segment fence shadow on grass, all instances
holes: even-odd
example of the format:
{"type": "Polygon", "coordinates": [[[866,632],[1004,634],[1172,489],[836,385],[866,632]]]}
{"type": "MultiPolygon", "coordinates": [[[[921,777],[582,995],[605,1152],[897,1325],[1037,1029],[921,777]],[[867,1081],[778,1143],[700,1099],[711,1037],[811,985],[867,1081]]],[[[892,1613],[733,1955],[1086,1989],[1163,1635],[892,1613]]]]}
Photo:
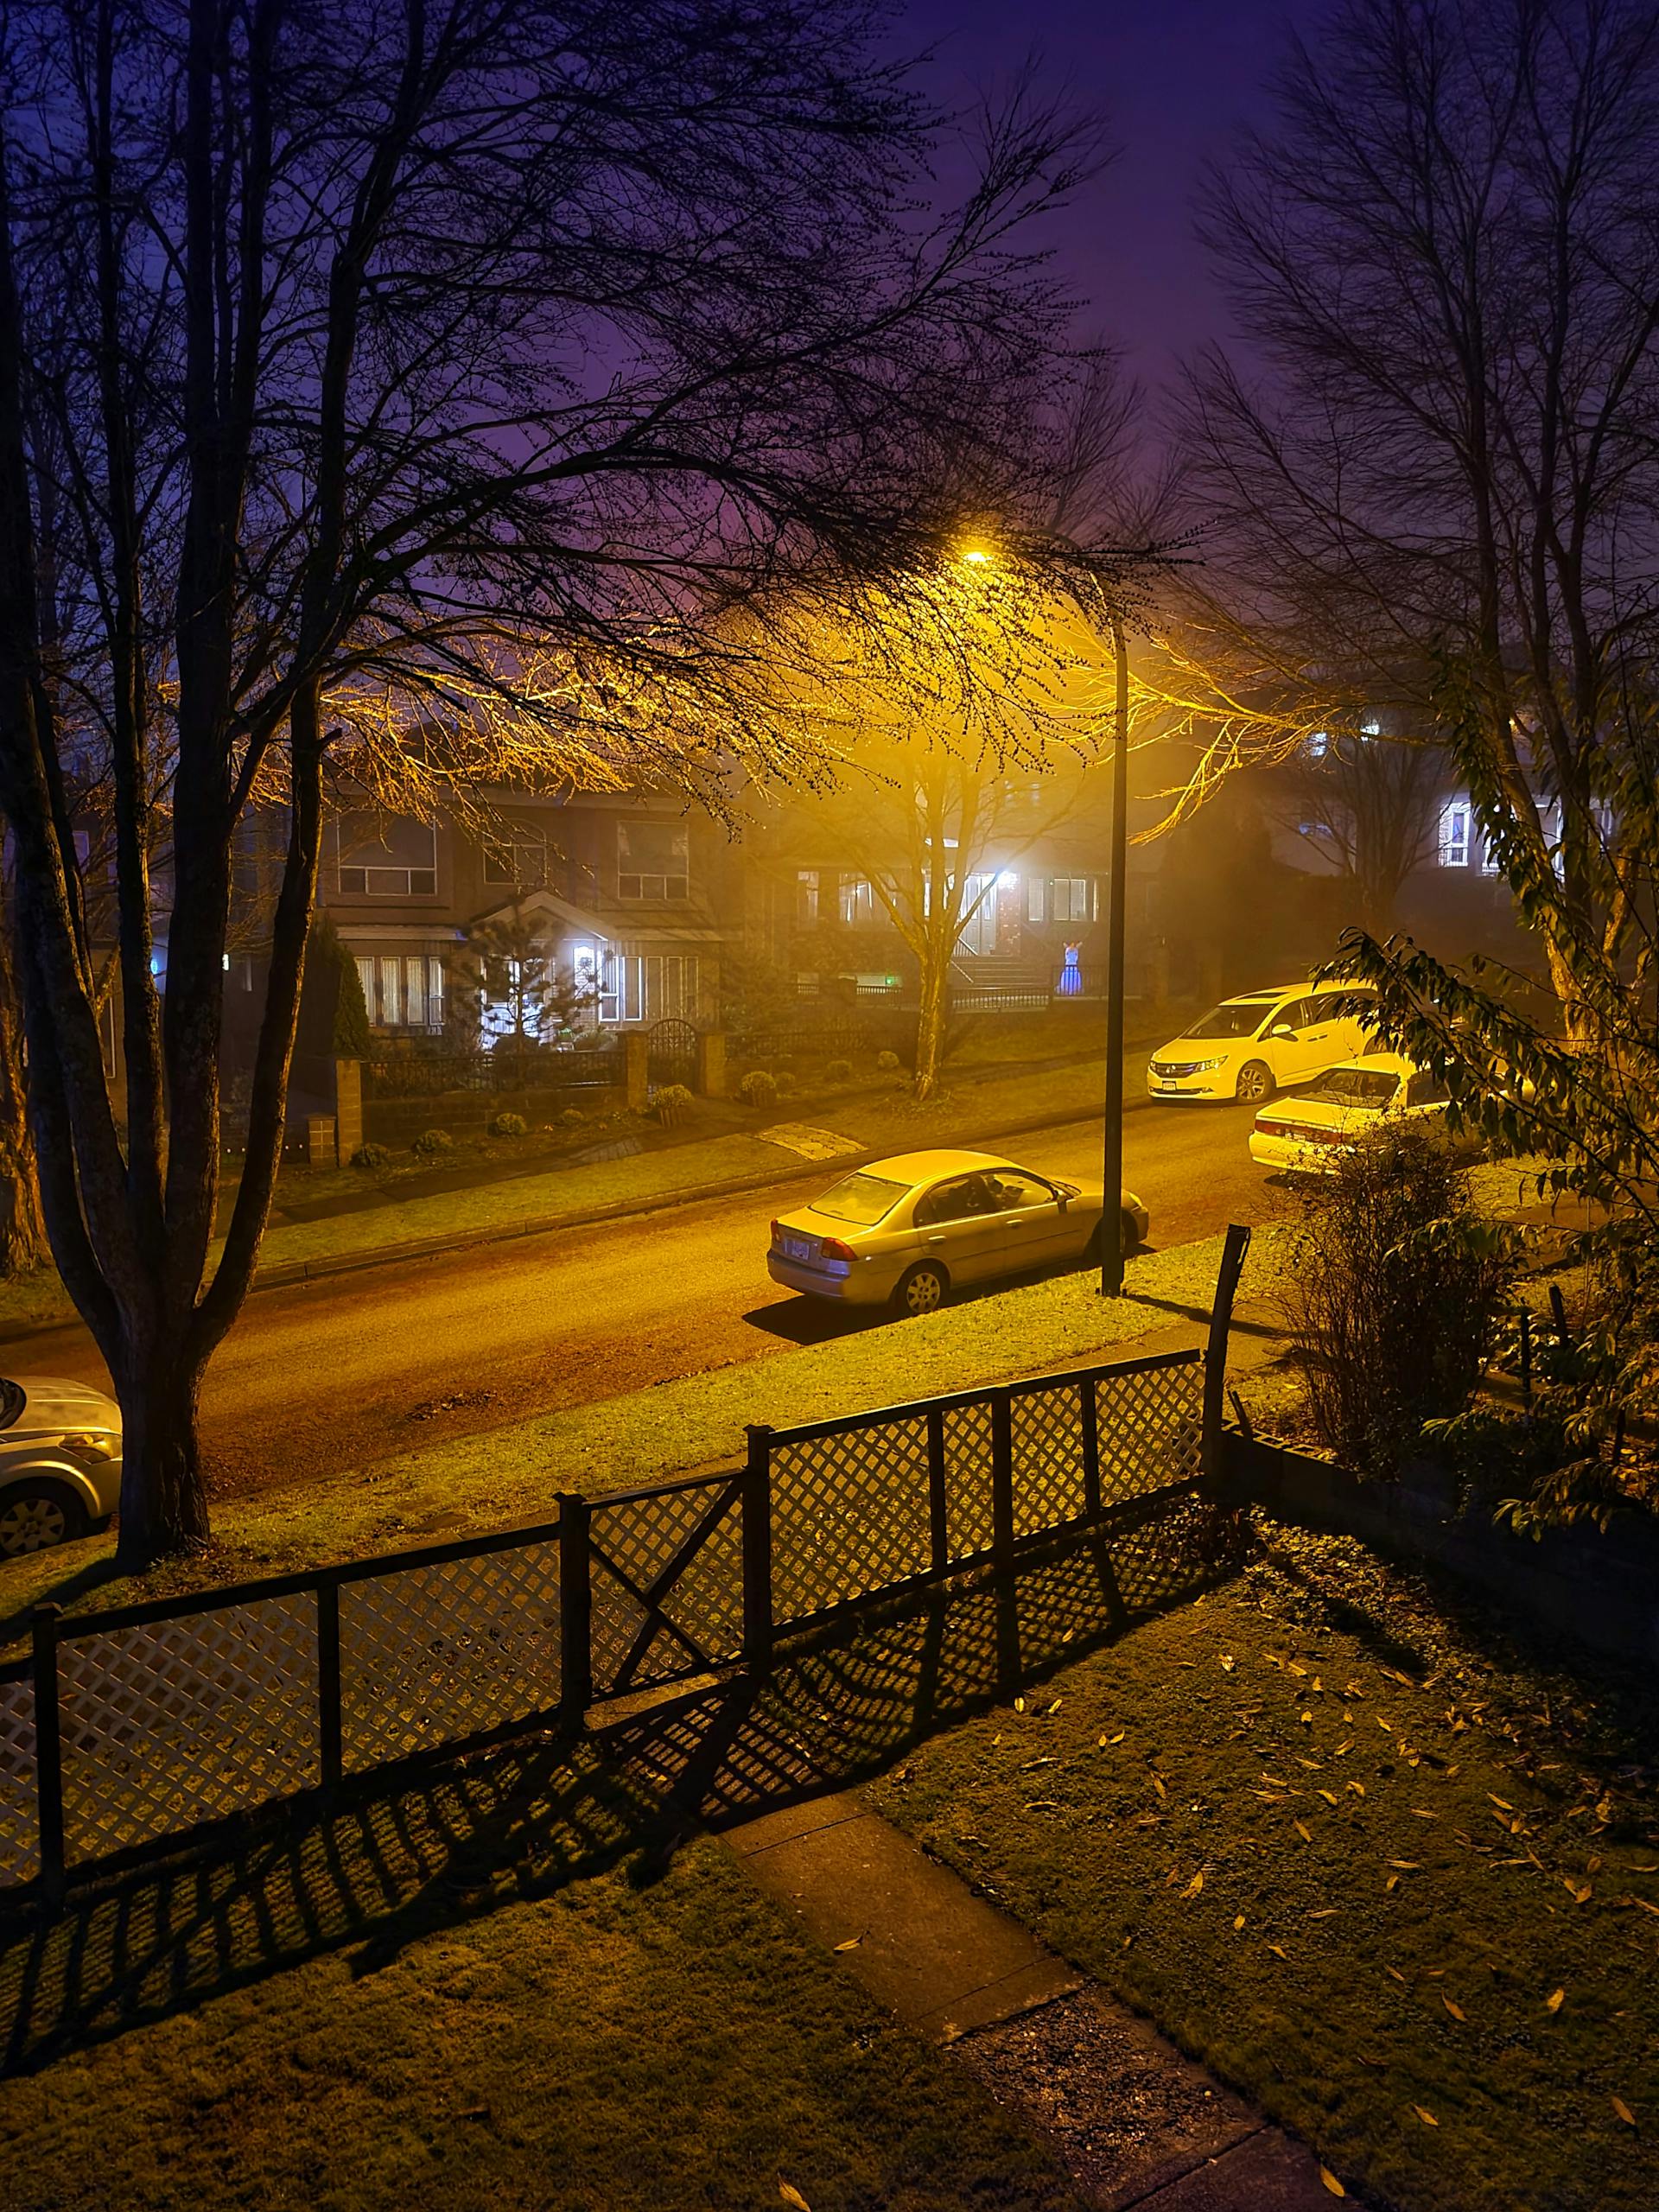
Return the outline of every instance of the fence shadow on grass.
{"type": "Polygon", "coordinates": [[[1011,1579],[962,1578],[850,1617],[836,1630],[779,1650],[769,1680],[712,1682],[622,1718],[595,1712],[589,1733],[574,1740],[541,1733],[365,1787],[332,1808],[303,1802],[170,1860],[75,1886],[56,1917],[18,1907],[0,1918],[0,2071],[34,2071],[69,2051],[335,1950],[349,1950],[354,1972],[373,1973],[422,1936],[627,1860],[637,1880],[651,1880],[690,1831],[724,1825],[869,1777],[926,1737],[1037,1681],[1229,1571],[1239,1549],[1240,1525],[1187,1492],[1022,1560],[1011,1579]]]}

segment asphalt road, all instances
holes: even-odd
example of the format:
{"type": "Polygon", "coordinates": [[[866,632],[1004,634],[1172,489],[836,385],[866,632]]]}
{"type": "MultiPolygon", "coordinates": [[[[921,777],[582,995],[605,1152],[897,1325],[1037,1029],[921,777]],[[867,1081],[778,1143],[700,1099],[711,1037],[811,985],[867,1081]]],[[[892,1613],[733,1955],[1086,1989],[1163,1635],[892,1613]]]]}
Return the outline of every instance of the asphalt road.
{"type": "MultiPolygon", "coordinates": [[[[219,1496],[319,1478],[423,1443],[778,1352],[854,1328],[887,1325],[879,1317],[859,1321],[778,1288],[765,1271],[769,1219],[835,1178],[821,1165],[768,1192],[692,1203],[664,1212],[261,1293],[251,1300],[207,1374],[202,1408],[203,1444],[219,1496]]],[[[1249,1111],[1234,1107],[1183,1107],[1144,1101],[1125,1116],[1125,1181],[1151,1209],[1153,1246],[1166,1247],[1217,1232],[1230,1220],[1261,1222],[1284,1205],[1248,1155],[1249,1111]]],[[[1089,1120],[1012,1141],[1011,1155],[1041,1172],[1098,1177],[1099,1122],[1089,1120]]],[[[103,1363],[82,1330],[65,1327],[10,1348],[12,1371],[72,1376],[104,1384],[103,1363]]]]}

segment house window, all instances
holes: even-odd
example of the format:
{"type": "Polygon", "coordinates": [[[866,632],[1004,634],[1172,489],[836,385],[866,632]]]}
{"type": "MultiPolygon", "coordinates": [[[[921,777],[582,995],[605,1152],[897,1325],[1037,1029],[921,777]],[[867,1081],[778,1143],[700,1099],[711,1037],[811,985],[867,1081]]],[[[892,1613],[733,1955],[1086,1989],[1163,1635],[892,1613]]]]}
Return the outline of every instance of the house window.
{"type": "Polygon", "coordinates": [[[1318,762],[1325,759],[1329,750],[1329,736],[1327,731],[1319,730],[1309,734],[1304,742],[1303,750],[1305,757],[1310,761],[1318,762]]]}
{"type": "Polygon", "coordinates": [[[619,823],[618,896],[626,899],[683,900],[688,895],[688,830],[683,823],[649,820],[635,820],[619,823]]]}
{"type": "Polygon", "coordinates": [[[442,961],[439,957],[424,956],[359,957],[355,961],[371,1024],[377,1028],[442,1029],[444,1015],[444,982],[442,961]]]}
{"type": "Polygon", "coordinates": [[[1027,921],[1032,924],[1042,924],[1046,916],[1046,883],[1044,879],[1033,875],[1027,879],[1027,921]]]}
{"type": "Polygon", "coordinates": [[[1052,918],[1057,922],[1085,923],[1091,918],[1090,883],[1089,878],[1072,879],[1057,878],[1051,881],[1052,918]]]}
{"type": "Polygon", "coordinates": [[[599,1006],[601,1023],[610,1024],[674,1018],[695,1020],[699,1010],[699,963],[696,956],[615,953],[606,953],[599,1006]]]}
{"type": "Polygon", "coordinates": [[[989,874],[970,874],[964,880],[962,911],[966,917],[958,940],[959,950],[976,954],[995,952],[997,938],[997,878],[989,874]]]}
{"type": "Polygon", "coordinates": [[[506,824],[485,844],[483,874],[486,884],[509,887],[518,890],[537,890],[544,887],[547,876],[547,842],[544,831],[533,823],[506,824]]]}
{"type": "Polygon", "coordinates": [[[1302,837],[1313,840],[1331,841],[1333,835],[1330,823],[1321,821],[1303,821],[1299,825],[1299,833],[1302,837]]]}
{"type": "Polygon", "coordinates": [[[844,876],[840,879],[838,889],[840,922],[846,925],[869,926],[876,918],[874,887],[869,880],[844,876]]]}
{"type": "Polygon", "coordinates": [[[803,869],[797,871],[795,897],[795,922],[798,928],[811,928],[817,925],[819,908],[819,875],[817,870],[803,869]]]}
{"type": "Polygon", "coordinates": [[[1447,801],[1442,807],[1440,818],[1439,854],[1440,865],[1444,868],[1468,868],[1470,858],[1471,812],[1468,799],[1460,797],[1447,801]]]}
{"type": "Polygon", "coordinates": [[[435,831],[432,825],[409,819],[342,822],[338,831],[338,887],[341,895],[378,897],[432,896],[436,891],[435,831]]]}
{"type": "Polygon", "coordinates": [[[1380,720],[1373,714],[1362,719],[1359,725],[1361,738],[1370,739],[1382,735],[1382,727],[1380,720]]]}

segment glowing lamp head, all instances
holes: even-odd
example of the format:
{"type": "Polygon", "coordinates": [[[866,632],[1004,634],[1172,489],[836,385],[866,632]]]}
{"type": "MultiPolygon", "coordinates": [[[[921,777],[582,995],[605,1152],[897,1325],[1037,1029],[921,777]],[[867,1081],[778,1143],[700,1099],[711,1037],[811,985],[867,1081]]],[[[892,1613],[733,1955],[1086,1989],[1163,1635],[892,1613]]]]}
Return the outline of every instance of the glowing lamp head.
{"type": "Polygon", "coordinates": [[[966,563],[977,565],[988,563],[991,558],[989,552],[982,547],[974,546],[965,550],[962,556],[966,563]]]}

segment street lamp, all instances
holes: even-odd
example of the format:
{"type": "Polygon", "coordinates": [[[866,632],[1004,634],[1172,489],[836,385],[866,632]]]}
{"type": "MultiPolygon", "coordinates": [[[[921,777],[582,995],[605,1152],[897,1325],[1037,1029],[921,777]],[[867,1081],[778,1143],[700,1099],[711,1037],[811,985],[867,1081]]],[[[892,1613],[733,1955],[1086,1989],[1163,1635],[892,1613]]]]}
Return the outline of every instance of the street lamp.
{"type": "Polygon", "coordinates": [[[1103,1206],[1101,1222],[1101,1295],[1112,1298],[1122,1294],[1124,1278],[1122,1183],[1124,946],[1126,930],[1127,774],[1128,708],[1128,677],[1127,644],[1121,619],[1114,611],[1109,619],[1113,645],[1115,684],[1110,853],[1108,912],[1106,1062],[1103,1147],[1103,1206]]]}

